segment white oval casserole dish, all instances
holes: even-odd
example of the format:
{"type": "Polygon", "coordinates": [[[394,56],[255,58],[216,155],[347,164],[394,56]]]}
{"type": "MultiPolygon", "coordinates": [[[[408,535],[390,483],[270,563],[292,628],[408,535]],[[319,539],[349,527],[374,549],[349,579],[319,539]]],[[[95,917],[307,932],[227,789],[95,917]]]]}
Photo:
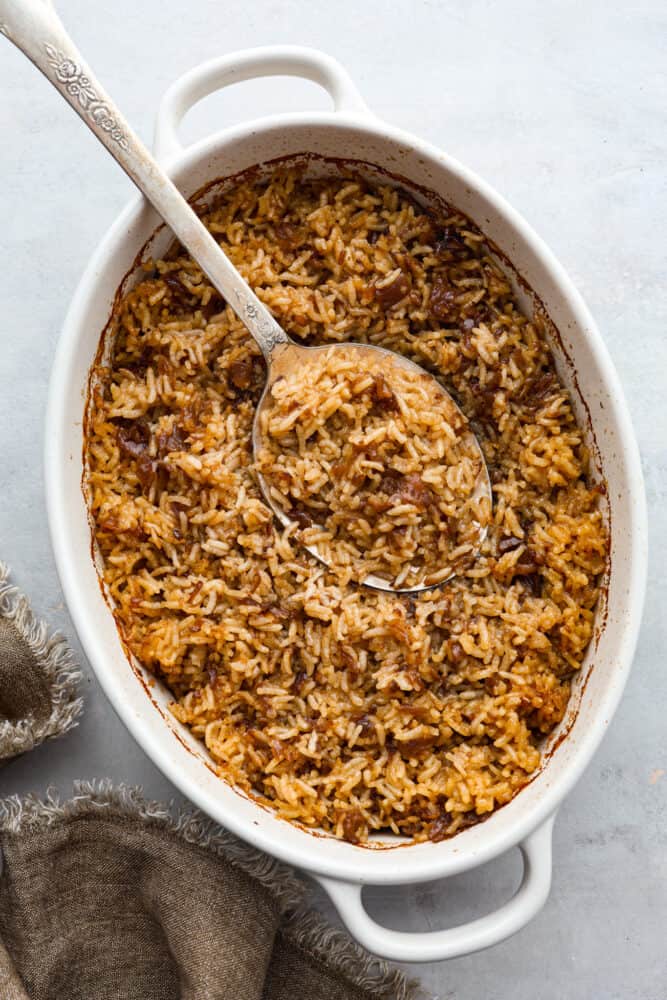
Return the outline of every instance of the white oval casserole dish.
{"type": "Polygon", "coordinates": [[[509,205],[469,170],[427,143],[383,123],[371,114],[342,67],[322,53],[291,46],[239,52],[200,66],[176,82],[161,103],[156,132],[156,152],[183,193],[189,197],[215,179],[230,177],[254,165],[296,154],[363,161],[435,193],[468,215],[512,263],[527,309],[543,307],[559,334],[552,344],[561,376],[570,390],[580,422],[588,428],[599,475],[607,482],[611,536],[611,566],[592,642],[563,723],[549,739],[540,771],[515,799],[484,821],[445,842],[361,847],[286,823],[214,775],[204,747],[168,713],[169,694],[136,664],[129,662],[99,584],[91,554],[91,530],[81,485],[84,414],[89,373],[116,296],[143,247],[158,256],[172,239],[153,210],[139,196],[128,206],[100,244],[83,275],[66,320],[52,374],[47,417],[45,463],[50,530],[59,573],[73,621],[97,677],[121,719],[152,760],[178,788],[212,818],[247,841],[318,878],[328,892],[351,933],[371,951],[397,960],[426,961],[458,956],[494,944],[531,920],[547,898],[551,880],[551,826],[558,806],[580,776],[602,738],[621,695],[631,663],[641,617],[646,573],[646,510],[638,451],[619,382],[595,324],[576,290],[548,249],[509,205]],[[525,861],[522,882],[515,896],[498,910],[459,927],[423,933],[398,932],[381,927],[364,911],[362,885],[412,883],[442,878],[478,866],[518,845],[525,861]],[[282,114],[227,129],[182,150],[174,131],[187,108],[214,90],[255,76],[300,75],[326,87],[336,106],[332,112],[282,114]]]}

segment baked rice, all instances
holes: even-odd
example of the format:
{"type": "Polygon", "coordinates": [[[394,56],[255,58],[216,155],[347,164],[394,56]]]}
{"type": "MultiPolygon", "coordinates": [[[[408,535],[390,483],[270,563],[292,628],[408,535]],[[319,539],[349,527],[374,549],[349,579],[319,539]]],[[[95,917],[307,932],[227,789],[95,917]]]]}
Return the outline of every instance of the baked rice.
{"type": "Polygon", "coordinates": [[[86,490],[103,577],[121,634],[135,656],[173,691],[172,713],[204,741],[221,777],[258,798],[287,819],[360,843],[376,830],[438,841],[487,816],[524,786],[539,765],[544,738],[560,722],[593,631],[595,607],[608,556],[608,536],[581,429],[554,366],[542,319],[523,315],[511,286],[473,223],[453,209],[425,210],[404,190],[338,171],[328,178],[308,179],[297,170],[278,168],[265,175],[243,177],[202,212],[204,222],[291,337],[311,345],[363,340],[403,353],[436,375],[457,401],[483,447],[494,491],[491,523],[479,556],[446,585],[410,599],[358,587],[320,564],[299,545],[297,524],[283,530],[262,500],[251,461],[251,427],[265,377],[263,358],[240,322],[181,247],[148,266],[145,277],[118,304],[111,329],[112,351],[92,372],[86,426],[86,490]]]}

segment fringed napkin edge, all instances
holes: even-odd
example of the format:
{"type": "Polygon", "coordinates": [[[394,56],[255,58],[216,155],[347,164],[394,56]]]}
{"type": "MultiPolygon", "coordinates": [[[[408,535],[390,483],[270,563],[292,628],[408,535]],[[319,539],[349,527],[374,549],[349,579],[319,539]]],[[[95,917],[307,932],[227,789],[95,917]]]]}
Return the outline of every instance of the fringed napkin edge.
{"type": "Polygon", "coordinates": [[[77,686],[81,679],[81,674],[72,651],[63,635],[57,632],[50,633],[46,624],[35,616],[27,599],[18,588],[9,583],[9,568],[0,560],[0,616],[11,623],[30,649],[42,668],[51,695],[52,709],[50,714],[44,721],[27,718],[15,721],[7,719],[0,721],[0,758],[7,759],[29,751],[48,738],[65,734],[76,725],[83,708],[83,700],[77,696],[77,686]]]}

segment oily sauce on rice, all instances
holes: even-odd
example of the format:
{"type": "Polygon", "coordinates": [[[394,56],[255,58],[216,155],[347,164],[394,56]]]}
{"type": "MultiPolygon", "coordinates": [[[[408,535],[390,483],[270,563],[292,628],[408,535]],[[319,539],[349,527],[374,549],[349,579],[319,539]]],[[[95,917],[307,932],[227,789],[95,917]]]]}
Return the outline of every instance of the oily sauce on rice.
{"type": "Polygon", "coordinates": [[[309,181],[296,170],[281,169],[240,181],[203,212],[203,220],[291,337],[309,344],[367,341],[403,353],[443,379],[479,437],[492,478],[494,508],[480,556],[447,585],[414,598],[393,597],[349,584],[304,552],[297,535],[306,525],[281,529],[264,503],[251,467],[251,426],[264,380],[264,364],[249,334],[188,256],[178,250],[155,264],[116,307],[111,358],[93,371],[87,417],[86,488],[104,580],[128,648],[174,692],[173,714],[204,741],[222,778],[262,799],[284,817],[360,843],[378,829],[422,839],[443,840],[510,800],[540,764],[540,743],[564,716],[572,682],[591,638],[600,582],[608,560],[608,537],[581,430],[555,370],[542,322],[522,315],[507,279],[490,257],[479,230],[454,209],[437,217],[402,190],[349,175],[309,181]]]}

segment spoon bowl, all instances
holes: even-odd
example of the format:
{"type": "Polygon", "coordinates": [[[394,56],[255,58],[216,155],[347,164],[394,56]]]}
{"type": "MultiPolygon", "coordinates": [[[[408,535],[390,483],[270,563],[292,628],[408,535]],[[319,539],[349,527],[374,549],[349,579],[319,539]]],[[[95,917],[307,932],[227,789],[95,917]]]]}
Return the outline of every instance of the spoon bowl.
{"type": "MultiPolygon", "coordinates": [[[[252,431],[253,453],[257,457],[263,446],[262,426],[266,413],[272,409],[272,390],[276,383],[298,369],[305,384],[308,380],[308,369],[318,357],[338,348],[344,349],[348,358],[351,354],[360,372],[372,368],[382,367],[387,373],[393,365],[398,365],[416,379],[427,379],[431,388],[442,398],[443,408],[454,408],[466,427],[465,436],[467,445],[476,455],[480,468],[471,498],[476,501],[486,498],[491,509],[492,491],[486,462],[481,448],[464,415],[450,394],[436,378],[410,359],[382,347],[350,341],[339,345],[306,346],[297,344],[285,335],[285,339],[276,343],[269,353],[267,378],[262,395],[256,409],[252,431]]],[[[359,581],[365,586],[375,590],[398,594],[414,594],[441,587],[457,573],[453,568],[449,575],[435,583],[426,583],[403,587],[377,574],[369,574],[359,581]]],[[[256,468],[256,477],[265,499],[282,525],[288,527],[296,523],[273,497],[269,480],[256,468]]],[[[316,545],[300,540],[304,548],[325,565],[329,565],[316,545]]],[[[480,549],[488,530],[486,524],[477,524],[476,552],[480,549]]]]}

